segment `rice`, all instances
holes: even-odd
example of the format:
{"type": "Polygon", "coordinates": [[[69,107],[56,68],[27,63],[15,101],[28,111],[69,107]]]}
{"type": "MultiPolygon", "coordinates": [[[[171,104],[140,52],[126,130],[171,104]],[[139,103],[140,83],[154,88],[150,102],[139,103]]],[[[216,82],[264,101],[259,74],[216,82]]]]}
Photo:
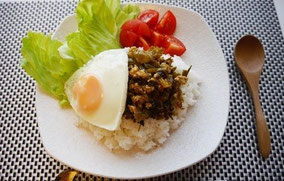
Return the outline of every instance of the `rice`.
{"type": "MultiPolygon", "coordinates": [[[[82,120],[78,120],[78,126],[88,129],[94,136],[96,140],[106,146],[109,150],[113,151],[120,150],[129,150],[136,149],[144,151],[148,151],[152,149],[157,147],[165,142],[172,132],[178,128],[182,124],[186,117],[189,107],[193,106],[197,101],[200,94],[199,89],[199,81],[198,79],[191,70],[188,76],[188,80],[187,84],[183,85],[181,89],[183,93],[183,100],[184,98],[183,107],[184,109],[180,110],[177,116],[173,116],[173,119],[163,120],[158,120],[148,119],[144,121],[144,126],[127,119],[122,118],[122,120],[119,129],[114,131],[109,131],[105,129],[95,126],[86,121],[82,120]]],[[[180,58],[175,56],[174,58],[174,62],[178,62],[173,66],[177,66],[177,71],[185,68],[180,64],[180,60],[184,64],[180,58]]]]}

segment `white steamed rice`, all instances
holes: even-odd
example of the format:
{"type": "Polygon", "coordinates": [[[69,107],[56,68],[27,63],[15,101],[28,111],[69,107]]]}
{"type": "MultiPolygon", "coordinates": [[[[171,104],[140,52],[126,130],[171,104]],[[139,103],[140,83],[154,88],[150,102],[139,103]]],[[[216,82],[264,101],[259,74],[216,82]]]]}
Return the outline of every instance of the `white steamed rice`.
{"type": "MultiPolygon", "coordinates": [[[[83,120],[79,120],[78,126],[85,128],[92,132],[96,140],[105,145],[108,149],[112,151],[119,150],[127,150],[138,149],[144,151],[148,151],[164,143],[170,135],[172,131],[177,129],[182,123],[185,119],[188,111],[188,108],[192,106],[196,103],[200,93],[199,90],[199,81],[191,70],[188,76],[189,78],[187,84],[182,86],[181,89],[182,89],[184,102],[183,103],[183,109],[179,111],[178,115],[173,117],[173,119],[155,121],[148,119],[144,121],[145,125],[141,126],[131,120],[122,119],[121,124],[119,129],[114,131],[109,131],[105,129],[95,126],[83,120]]],[[[183,61],[178,57],[174,57],[174,61],[183,61]]],[[[179,70],[179,68],[183,69],[183,67],[178,67],[181,65],[175,64],[179,70]]]]}

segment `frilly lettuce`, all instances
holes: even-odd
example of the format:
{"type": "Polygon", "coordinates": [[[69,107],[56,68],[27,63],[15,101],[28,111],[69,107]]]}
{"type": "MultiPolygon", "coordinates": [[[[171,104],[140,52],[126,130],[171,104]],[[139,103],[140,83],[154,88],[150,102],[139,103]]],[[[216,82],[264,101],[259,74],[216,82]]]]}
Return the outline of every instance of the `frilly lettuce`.
{"type": "Polygon", "coordinates": [[[129,4],[121,7],[120,0],[81,0],[76,9],[76,13],[78,24],[78,31],[70,34],[66,38],[66,42],[64,43],[57,40],[53,40],[50,35],[46,36],[41,33],[28,32],[28,36],[23,38],[21,65],[26,72],[36,80],[41,87],[59,100],[62,106],[69,104],[64,89],[64,84],[73,73],[91,59],[91,57],[105,50],[112,49],[121,48],[119,38],[120,28],[125,21],[135,18],[139,14],[139,9],[137,6],[129,4]]]}
{"type": "Polygon", "coordinates": [[[122,7],[121,11],[118,11],[118,13],[116,13],[115,17],[117,25],[119,28],[120,29],[124,22],[125,22],[131,19],[135,19],[139,13],[140,12],[139,7],[134,5],[128,4],[122,7]]]}
{"type": "Polygon", "coordinates": [[[46,36],[42,33],[28,32],[27,36],[22,39],[22,43],[23,43],[21,51],[23,57],[20,62],[22,67],[29,75],[33,77],[42,88],[51,94],[59,100],[62,106],[69,104],[66,96],[64,90],[64,85],[67,80],[78,67],[74,61],[70,60],[64,59],[59,55],[58,49],[63,43],[57,40],[52,40],[50,35],[46,36]]]}
{"type": "Polygon", "coordinates": [[[75,59],[81,64],[85,64],[93,56],[105,50],[112,49],[121,48],[119,40],[119,35],[122,24],[128,20],[136,18],[139,12],[138,6],[128,4],[122,7],[120,5],[120,0],[84,0],[79,3],[76,9],[76,13],[78,21],[78,32],[73,33],[67,36],[67,42],[59,49],[61,57],[68,57],[68,59],[75,59]]]}

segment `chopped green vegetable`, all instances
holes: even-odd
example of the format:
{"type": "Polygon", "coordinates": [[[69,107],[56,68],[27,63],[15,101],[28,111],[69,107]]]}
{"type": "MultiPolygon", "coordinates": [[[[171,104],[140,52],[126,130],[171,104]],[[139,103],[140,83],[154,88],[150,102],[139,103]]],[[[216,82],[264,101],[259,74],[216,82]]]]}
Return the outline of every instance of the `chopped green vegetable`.
{"type": "Polygon", "coordinates": [[[23,43],[21,52],[23,57],[21,60],[21,65],[26,72],[33,77],[42,88],[57,98],[62,106],[69,105],[67,98],[64,91],[64,85],[66,81],[78,67],[74,62],[74,61],[61,58],[59,54],[58,49],[62,44],[60,41],[51,39],[50,35],[46,36],[42,33],[28,32],[27,37],[24,37],[22,41],[23,43]]]}
{"type": "Polygon", "coordinates": [[[152,46],[147,51],[141,50],[135,47],[131,47],[128,52],[128,56],[130,63],[128,65],[129,71],[129,75],[126,106],[123,116],[127,119],[131,119],[143,126],[145,119],[152,118],[156,120],[173,118],[182,107],[183,101],[183,95],[180,87],[188,82],[187,73],[190,69],[184,71],[186,76],[176,72],[176,67],[172,66],[173,60],[171,57],[166,59],[162,56],[163,52],[162,48],[152,46]],[[145,63],[145,56],[150,57],[145,63]],[[146,68],[150,65],[153,68],[146,68]]]}

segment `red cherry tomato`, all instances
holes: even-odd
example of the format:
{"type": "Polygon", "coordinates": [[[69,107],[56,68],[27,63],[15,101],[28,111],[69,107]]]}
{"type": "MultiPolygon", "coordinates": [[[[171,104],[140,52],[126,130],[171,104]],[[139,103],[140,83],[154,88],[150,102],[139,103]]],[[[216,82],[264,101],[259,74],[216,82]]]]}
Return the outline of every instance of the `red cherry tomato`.
{"type": "Polygon", "coordinates": [[[155,31],[152,32],[151,40],[151,44],[154,46],[162,47],[164,43],[165,38],[164,35],[161,34],[155,31]]]}
{"type": "Polygon", "coordinates": [[[175,32],[176,26],[176,19],[174,15],[171,11],[167,11],[159,22],[157,26],[155,28],[157,31],[163,34],[171,35],[175,32]]]}
{"type": "Polygon", "coordinates": [[[165,48],[164,52],[165,54],[176,55],[181,56],[186,50],[186,48],[182,42],[178,39],[173,36],[167,36],[169,35],[165,36],[165,40],[166,39],[163,47],[165,48]]]}
{"type": "Polygon", "coordinates": [[[146,10],[142,12],[141,12],[138,17],[138,19],[142,21],[147,24],[150,28],[154,28],[156,25],[158,21],[159,17],[159,13],[157,11],[153,10],[146,10]]]}
{"type": "Polygon", "coordinates": [[[139,37],[137,42],[136,45],[138,47],[143,47],[144,50],[148,50],[150,47],[150,46],[146,40],[144,38],[140,37],[139,37]]]}
{"type": "Polygon", "coordinates": [[[134,33],[130,31],[126,30],[121,30],[120,35],[120,42],[123,47],[130,47],[134,45],[135,45],[136,42],[138,37],[137,34],[134,33]]]}
{"type": "Polygon", "coordinates": [[[124,30],[126,30],[137,33],[140,25],[142,22],[143,21],[137,20],[130,20],[126,22],[122,25],[121,29],[124,30]]]}
{"type": "Polygon", "coordinates": [[[147,24],[143,22],[142,21],[138,29],[137,34],[140,36],[146,37],[150,37],[151,35],[151,31],[147,24]]]}
{"type": "Polygon", "coordinates": [[[137,34],[137,35],[145,37],[149,37],[151,36],[151,32],[150,29],[147,24],[143,22],[140,20],[130,20],[128,21],[123,24],[121,29],[123,30],[127,30],[137,34]]]}

